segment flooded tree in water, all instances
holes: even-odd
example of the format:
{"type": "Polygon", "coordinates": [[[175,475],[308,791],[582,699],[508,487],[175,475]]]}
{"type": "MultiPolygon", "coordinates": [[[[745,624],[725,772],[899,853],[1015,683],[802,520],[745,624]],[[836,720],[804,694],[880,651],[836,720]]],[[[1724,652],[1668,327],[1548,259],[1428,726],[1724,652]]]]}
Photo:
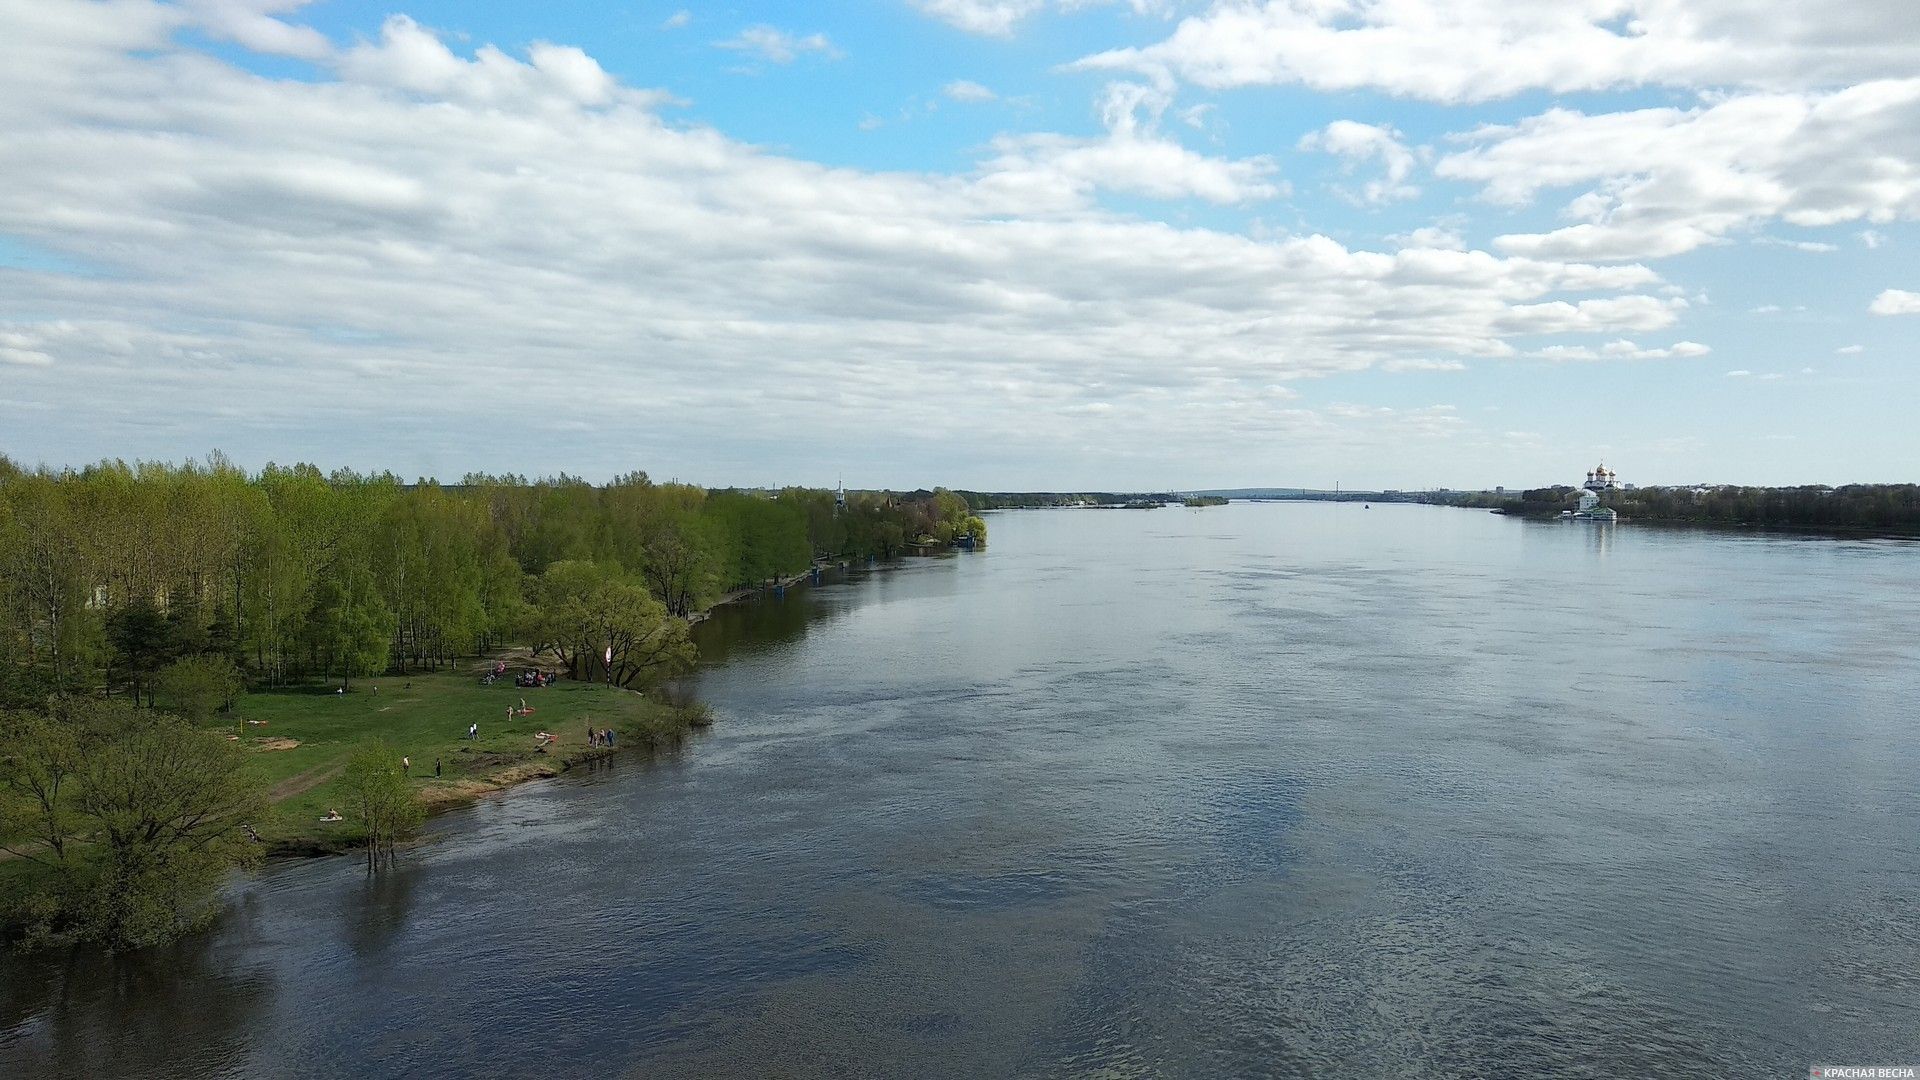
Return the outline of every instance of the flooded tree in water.
{"type": "Polygon", "coordinates": [[[414,834],[424,821],[424,809],[414,795],[409,781],[403,771],[400,754],[384,743],[376,742],[359,747],[348,760],[343,777],[350,818],[364,831],[368,872],[376,872],[393,861],[398,842],[414,834]]]}

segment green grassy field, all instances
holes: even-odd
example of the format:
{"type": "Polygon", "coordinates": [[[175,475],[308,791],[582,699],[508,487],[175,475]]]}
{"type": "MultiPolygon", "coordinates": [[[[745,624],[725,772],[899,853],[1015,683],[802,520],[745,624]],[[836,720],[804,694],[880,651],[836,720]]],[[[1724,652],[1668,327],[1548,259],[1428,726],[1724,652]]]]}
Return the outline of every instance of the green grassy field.
{"type": "Polygon", "coordinates": [[[669,707],[636,693],[569,681],[538,689],[516,688],[508,679],[483,687],[474,676],[446,674],[364,680],[344,695],[322,686],[249,694],[223,728],[240,736],[256,769],[269,786],[274,810],[256,826],[264,839],[283,847],[356,840],[349,823],[326,824],[319,820],[330,806],[348,812],[338,794],[339,774],[349,753],[363,741],[379,738],[412,761],[411,774],[429,806],[461,801],[517,780],[552,773],[590,748],[586,728],[613,728],[617,746],[643,745],[678,734],[681,726],[669,707]],[[534,736],[545,730],[558,739],[540,752],[534,736]],[[508,706],[518,709],[523,699],[532,715],[507,717],[508,706]],[[468,725],[479,723],[479,739],[467,739],[468,725]],[[440,777],[433,776],[436,758],[441,763],[440,777]]]}

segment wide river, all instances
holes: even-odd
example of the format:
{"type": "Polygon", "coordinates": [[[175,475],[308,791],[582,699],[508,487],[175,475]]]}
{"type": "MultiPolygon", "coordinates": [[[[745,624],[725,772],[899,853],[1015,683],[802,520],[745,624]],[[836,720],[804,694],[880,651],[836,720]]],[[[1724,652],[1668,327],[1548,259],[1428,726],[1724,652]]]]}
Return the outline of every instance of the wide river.
{"type": "Polygon", "coordinates": [[[278,865],[236,887],[216,928],[178,948],[113,962],[88,953],[0,965],[0,1076],[290,1076],[1804,1076],[1810,1063],[1920,1063],[1920,544],[1514,520],[1456,509],[1348,504],[1242,504],[1202,510],[1021,512],[993,516],[991,550],[903,562],[721,616],[701,629],[705,660],[695,683],[721,723],[671,756],[575,773],[441,818],[391,875],[370,882],[352,857],[278,865]]]}

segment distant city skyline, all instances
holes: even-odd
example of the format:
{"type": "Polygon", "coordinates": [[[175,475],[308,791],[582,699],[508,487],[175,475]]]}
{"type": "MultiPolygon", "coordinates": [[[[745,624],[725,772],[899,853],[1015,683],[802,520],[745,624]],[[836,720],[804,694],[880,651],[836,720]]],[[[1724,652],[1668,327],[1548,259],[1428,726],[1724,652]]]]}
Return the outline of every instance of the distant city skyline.
{"type": "Polygon", "coordinates": [[[226,455],[245,467],[300,461],[454,480],[469,471],[607,478],[636,469],[713,486],[950,487],[992,491],[1517,488],[1578,482],[1601,459],[1635,485],[1920,481],[1920,227],[1920,29],[1909,0],[1707,0],[1211,2],[1164,0],[972,0],[555,6],[433,0],[0,0],[0,452],[25,465],[226,455]]]}

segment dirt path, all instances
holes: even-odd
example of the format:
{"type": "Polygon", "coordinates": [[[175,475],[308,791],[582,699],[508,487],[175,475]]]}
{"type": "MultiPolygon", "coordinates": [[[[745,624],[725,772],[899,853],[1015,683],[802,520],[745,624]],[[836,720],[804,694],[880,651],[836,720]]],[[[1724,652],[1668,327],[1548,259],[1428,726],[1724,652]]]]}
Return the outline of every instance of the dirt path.
{"type": "Polygon", "coordinates": [[[344,771],[346,762],[337,762],[329,765],[320,765],[282,781],[269,791],[268,796],[270,802],[277,803],[306,792],[332,779],[344,771]]]}

